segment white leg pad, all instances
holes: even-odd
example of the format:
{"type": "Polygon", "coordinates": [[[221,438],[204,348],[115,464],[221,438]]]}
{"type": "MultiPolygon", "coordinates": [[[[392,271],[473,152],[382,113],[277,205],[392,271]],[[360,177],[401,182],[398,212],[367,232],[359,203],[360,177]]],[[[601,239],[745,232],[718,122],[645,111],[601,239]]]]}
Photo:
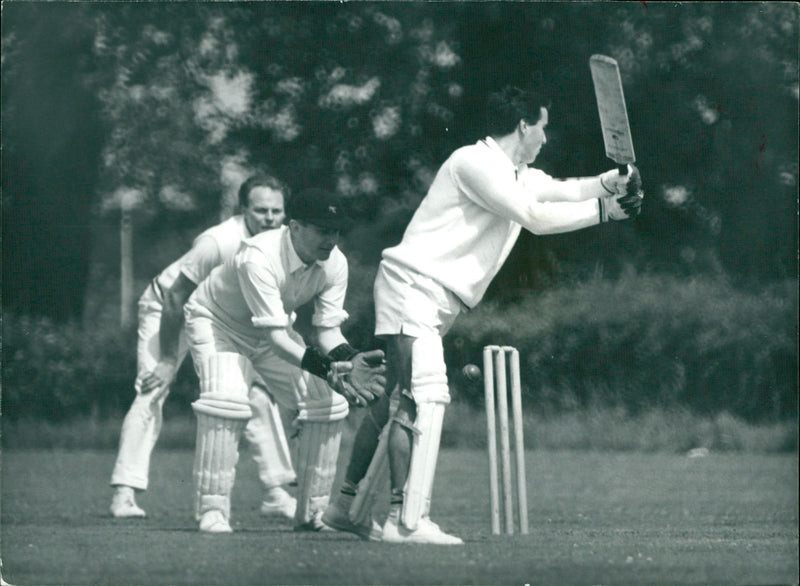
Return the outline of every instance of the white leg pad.
{"type": "Polygon", "coordinates": [[[401,522],[410,530],[416,530],[420,519],[428,515],[439,448],[443,419],[446,406],[450,401],[441,337],[436,336],[417,338],[412,347],[412,373],[411,388],[417,407],[417,415],[415,423],[418,433],[414,434],[408,475],[404,489],[404,500],[401,515],[401,522]]]}
{"type": "Polygon", "coordinates": [[[197,366],[201,389],[200,398],[192,404],[198,422],[193,477],[196,491],[195,514],[198,520],[203,513],[213,509],[221,511],[226,519],[230,519],[230,497],[235,480],[235,470],[238,459],[238,443],[244,429],[252,414],[249,404],[248,392],[253,376],[252,367],[247,359],[235,353],[221,353],[205,357],[197,366]]]}
{"type": "Polygon", "coordinates": [[[297,506],[295,517],[295,524],[300,525],[307,523],[327,508],[332,487],[334,481],[343,426],[343,421],[304,422],[298,438],[297,475],[298,479],[297,506]]]}
{"type": "Polygon", "coordinates": [[[250,390],[250,404],[253,414],[244,431],[244,437],[251,447],[252,451],[252,456],[257,466],[259,478],[266,489],[287,484],[296,480],[296,475],[292,464],[290,450],[278,406],[261,386],[255,385],[250,390]]]}
{"type": "MultiPolygon", "coordinates": [[[[297,443],[296,469],[298,485],[295,525],[306,524],[327,508],[335,475],[344,420],[349,412],[348,404],[342,396],[328,389],[309,392],[309,399],[299,404],[299,414],[296,421],[299,431],[297,443]]],[[[324,383],[315,381],[316,377],[311,377],[309,389],[314,385],[324,383]]]]}

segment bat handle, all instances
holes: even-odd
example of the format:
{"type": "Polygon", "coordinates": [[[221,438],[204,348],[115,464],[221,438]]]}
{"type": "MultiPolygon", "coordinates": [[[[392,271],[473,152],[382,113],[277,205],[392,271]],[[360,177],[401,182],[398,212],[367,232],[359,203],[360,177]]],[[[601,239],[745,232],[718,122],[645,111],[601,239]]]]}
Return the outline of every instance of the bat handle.
{"type": "Polygon", "coordinates": [[[628,174],[628,168],[627,164],[619,164],[618,167],[618,171],[620,176],[624,176],[628,174]]]}

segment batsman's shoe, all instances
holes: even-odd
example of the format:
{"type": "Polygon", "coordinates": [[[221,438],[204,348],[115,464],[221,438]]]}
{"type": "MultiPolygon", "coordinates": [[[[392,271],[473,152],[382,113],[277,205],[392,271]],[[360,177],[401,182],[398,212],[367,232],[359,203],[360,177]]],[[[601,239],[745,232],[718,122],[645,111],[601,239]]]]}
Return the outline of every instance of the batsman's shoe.
{"type": "Polygon", "coordinates": [[[201,516],[199,524],[199,529],[201,532],[214,533],[231,533],[233,530],[221,510],[212,509],[207,511],[201,516]]]}
{"type": "Polygon", "coordinates": [[[382,541],[392,543],[426,544],[445,545],[461,545],[464,541],[457,537],[444,532],[433,522],[427,517],[422,517],[419,521],[416,530],[412,531],[403,526],[400,520],[400,507],[393,507],[383,527],[382,541]]]}
{"type": "Polygon", "coordinates": [[[324,524],[338,531],[351,533],[356,535],[363,540],[372,541],[381,541],[382,530],[379,524],[370,518],[365,524],[356,524],[351,521],[349,517],[349,506],[345,507],[340,505],[340,501],[338,498],[328,506],[321,519],[324,524]]]}
{"type": "Polygon", "coordinates": [[[270,491],[270,494],[265,497],[260,507],[260,511],[261,515],[269,517],[281,517],[289,519],[293,519],[295,515],[297,504],[296,499],[283,489],[279,487],[270,491]]]}
{"type": "Polygon", "coordinates": [[[117,487],[114,493],[110,507],[110,511],[113,517],[120,518],[145,518],[147,513],[136,504],[133,489],[129,487],[117,487]]]}

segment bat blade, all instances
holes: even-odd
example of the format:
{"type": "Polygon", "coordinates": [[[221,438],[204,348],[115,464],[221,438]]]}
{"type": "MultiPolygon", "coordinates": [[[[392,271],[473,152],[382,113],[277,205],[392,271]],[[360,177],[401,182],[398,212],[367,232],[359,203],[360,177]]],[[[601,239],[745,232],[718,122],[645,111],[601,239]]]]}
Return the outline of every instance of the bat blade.
{"type": "Polygon", "coordinates": [[[635,162],[635,156],[621,79],[617,62],[613,58],[602,55],[593,55],[590,59],[590,67],[604,140],[606,155],[620,167],[620,172],[627,171],[627,164],[635,162]]]}

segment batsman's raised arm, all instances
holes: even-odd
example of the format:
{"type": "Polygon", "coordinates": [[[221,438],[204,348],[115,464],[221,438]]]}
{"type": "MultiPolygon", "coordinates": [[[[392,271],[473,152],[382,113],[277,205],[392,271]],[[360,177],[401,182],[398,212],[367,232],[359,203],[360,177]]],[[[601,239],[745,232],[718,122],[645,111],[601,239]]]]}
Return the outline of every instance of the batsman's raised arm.
{"type": "MultiPolygon", "coordinates": [[[[498,169],[504,165],[511,166],[501,151],[500,143],[490,137],[481,142],[487,147],[488,153],[475,148],[460,148],[445,165],[450,167],[449,173],[460,190],[474,203],[495,215],[517,223],[534,234],[550,234],[567,232],[589,227],[610,219],[625,219],[601,215],[601,200],[616,198],[627,193],[628,185],[640,181],[638,170],[631,165],[629,174],[622,176],[616,168],[597,176],[563,179],[556,179],[540,170],[523,165],[516,166],[513,174],[498,174],[498,169]]],[[[480,221],[482,213],[475,213],[476,219],[480,221]]],[[[540,121],[547,116],[543,110],[540,121]]],[[[536,127],[530,127],[532,133],[536,127]]]]}

